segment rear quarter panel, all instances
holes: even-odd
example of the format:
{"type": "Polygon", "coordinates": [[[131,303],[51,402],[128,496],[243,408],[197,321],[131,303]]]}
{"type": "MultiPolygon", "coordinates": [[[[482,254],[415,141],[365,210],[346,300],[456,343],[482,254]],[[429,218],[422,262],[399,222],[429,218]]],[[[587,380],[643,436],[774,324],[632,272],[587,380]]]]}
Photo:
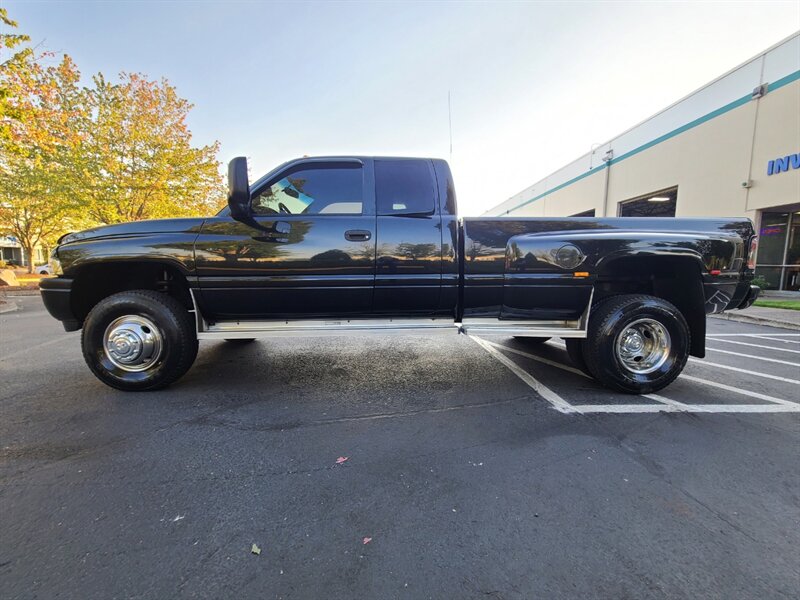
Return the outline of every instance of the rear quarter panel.
{"type": "Polygon", "coordinates": [[[464,222],[464,317],[485,317],[547,319],[577,319],[586,306],[599,272],[619,258],[634,256],[685,256],[695,261],[703,275],[708,312],[715,312],[734,303],[744,269],[744,246],[753,234],[752,223],[741,219],[686,219],[576,218],[550,219],[466,218],[464,222]],[[586,258],[575,270],[560,269],[552,260],[555,250],[568,243],[578,246],[586,258]],[[589,277],[574,277],[574,271],[589,272],[589,277]],[[710,276],[710,270],[720,270],[720,275],[710,276]]]}

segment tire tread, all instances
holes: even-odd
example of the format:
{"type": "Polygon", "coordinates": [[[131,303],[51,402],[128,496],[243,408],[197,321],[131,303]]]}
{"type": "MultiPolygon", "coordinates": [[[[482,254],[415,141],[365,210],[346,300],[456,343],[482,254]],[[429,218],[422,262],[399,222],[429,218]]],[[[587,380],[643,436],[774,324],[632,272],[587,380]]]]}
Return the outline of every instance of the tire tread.
{"type": "Polygon", "coordinates": [[[126,390],[147,391],[161,389],[170,385],[180,378],[190,369],[196,357],[198,350],[198,342],[194,328],[194,323],[188,310],[176,299],[164,293],[151,290],[130,290],[111,294],[96,304],[89,313],[84,324],[84,333],[81,337],[81,350],[89,367],[95,375],[105,383],[118,389],[126,390]],[[124,297],[132,297],[146,298],[162,306],[167,312],[177,326],[179,340],[178,361],[176,365],[156,380],[149,384],[125,385],[125,383],[108,377],[105,371],[99,371],[90,359],[91,353],[87,347],[86,326],[111,303],[115,300],[124,297]]]}
{"type": "Polygon", "coordinates": [[[641,294],[627,294],[611,296],[600,301],[592,310],[592,316],[590,320],[588,336],[581,345],[583,357],[590,373],[603,384],[616,390],[628,393],[649,393],[664,388],[675,380],[681,373],[686,363],[685,356],[682,364],[667,377],[649,386],[643,385],[640,390],[635,391],[603,376],[600,363],[601,358],[608,349],[601,348],[602,340],[597,333],[608,328],[616,312],[631,306],[656,300],[676,317],[683,328],[686,338],[686,348],[691,348],[691,333],[681,312],[669,302],[656,296],[641,294]]]}

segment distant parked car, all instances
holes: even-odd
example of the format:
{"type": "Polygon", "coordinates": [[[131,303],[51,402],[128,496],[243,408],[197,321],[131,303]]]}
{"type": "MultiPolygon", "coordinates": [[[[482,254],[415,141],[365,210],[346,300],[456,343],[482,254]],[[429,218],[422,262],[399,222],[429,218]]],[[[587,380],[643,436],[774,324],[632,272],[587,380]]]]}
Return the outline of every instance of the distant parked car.
{"type": "Polygon", "coordinates": [[[53,268],[48,264],[36,266],[34,270],[36,274],[43,275],[53,275],[53,268]]]}

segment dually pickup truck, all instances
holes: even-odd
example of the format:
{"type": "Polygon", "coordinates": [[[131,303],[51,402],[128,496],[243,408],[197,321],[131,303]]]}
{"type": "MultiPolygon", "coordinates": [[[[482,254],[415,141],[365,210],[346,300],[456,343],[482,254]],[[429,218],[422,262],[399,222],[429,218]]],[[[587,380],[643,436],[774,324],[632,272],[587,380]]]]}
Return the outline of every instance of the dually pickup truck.
{"type": "Polygon", "coordinates": [[[752,223],[747,219],[605,218],[457,218],[453,176],[443,159],[352,157],[303,158],[286,163],[249,185],[246,159],[234,158],[229,165],[228,206],[214,217],[156,220],[105,226],[63,236],[51,258],[59,276],[41,281],[41,293],[47,310],[70,331],[82,329],[82,351],[89,368],[102,382],[121,390],[154,390],[176,381],[192,366],[201,339],[237,341],[288,335],[309,336],[422,331],[524,337],[534,344],[557,336],[565,339],[570,358],[581,369],[612,389],[629,393],[649,393],[667,386],[680,374],[690,356],[705,356],[706,314],[750,306],[760,291],[751,284],[757,242],[752,223]]]}

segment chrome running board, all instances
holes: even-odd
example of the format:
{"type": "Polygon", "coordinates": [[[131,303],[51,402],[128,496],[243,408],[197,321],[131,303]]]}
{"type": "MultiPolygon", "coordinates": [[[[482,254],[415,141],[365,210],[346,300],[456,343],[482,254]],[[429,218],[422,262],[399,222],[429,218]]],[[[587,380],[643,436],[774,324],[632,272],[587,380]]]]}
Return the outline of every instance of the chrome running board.
{"type": "Polygon", "coordinates": [[[240,339],[297,336],[334,336],[356,334],[361,335],[370,334],[423,333],[428,334],[455,331],[453,320],[413,319],[394,320],[390,319],[354,319],[348,320],[252,321],[248,320],[234,321],[221,321],[204,325],[203,329],[198,330],[198,339],[240,339]]]}
{"type": "Polygon", "coordinates": [[[587,334],[588,317],[592,299],[579,320],[516,321],[493,319],[465,319],[460,323],[444,318],[394,319],[330,319],[308,320],[224,320],[209,322],[202,315],[198,307],[193,289],[191,292],[197,339],[241,339],[298,336],[331,336],[377,334],[430,334],[456,332],[471,335],[500,335],[542,337],[585,338],[587,334]]]}
{"type": "Polygon", "coordinates": [[[528,337],[551,337],[574,338],[586,338],[586,329],[581,326],[581,320],[567,321],[506,321],[495,319],[464,319],[459,328],[459,332],[469,335],[504,335],[528,337]]]}
{"type": "Polygon", "coordinates": [[[459,333],[477,335],[488,335],[495,334],[528,337],[586,338],[590,313],[595,289],[592,289],[587,305],[579,320],[527,320],[515,321],[495,319],[463,319],[459,327],[459,333]]]}

